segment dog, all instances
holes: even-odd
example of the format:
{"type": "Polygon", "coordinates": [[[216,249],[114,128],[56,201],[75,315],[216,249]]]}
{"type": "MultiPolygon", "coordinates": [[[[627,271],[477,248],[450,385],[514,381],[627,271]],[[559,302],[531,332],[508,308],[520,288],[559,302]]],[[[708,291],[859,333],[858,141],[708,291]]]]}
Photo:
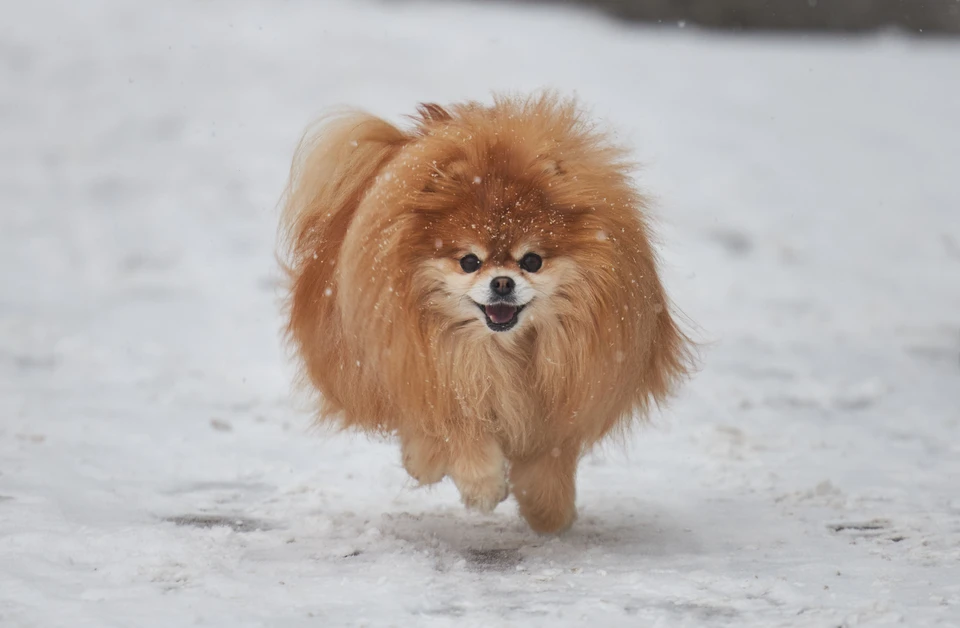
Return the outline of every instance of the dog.
{"type": "Polygon", "coordinates": [[[512,492],[528,525],[539,533],[560,533],[575,521],[575,475],[580,458],[593,444],[645,417],[653,404],[664,402],[691,369],[691,342],[678,324],[659,277],[645,200],[632,184],[627,152],[589,122],[577,103],[549,92],[525,97],[496,97],[493,104],[420,105],[407,130],[361,111],[339,114],[308,130],[295,155],[282,213],[281,255],[288,277],[287,332],[306,383],[318,392],[318,420],[346,428],[399,436],[404,469],[423,486],[451,477],[466,507],[489,513],[512,492]]]}

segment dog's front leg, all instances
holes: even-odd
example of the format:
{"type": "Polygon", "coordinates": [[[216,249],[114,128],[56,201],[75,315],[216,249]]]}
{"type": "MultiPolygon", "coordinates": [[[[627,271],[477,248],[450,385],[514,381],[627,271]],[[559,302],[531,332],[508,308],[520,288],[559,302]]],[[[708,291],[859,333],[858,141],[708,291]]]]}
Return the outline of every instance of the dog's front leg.
{"type": "Polygon", "coordinates": [[[537,455],[511,461],[510,477],[514,494],[518,502],[520,512],[533,530],[542,533],[560,533],[570,527],[576,517],[575,496],[575,476],[581,449],[577,443],[552,448],[537,455]]]}
{"type": "Polygon", "coordinates": [[[451,442],[451,451],[450,474],[460,493],[464,505],[469,509],[489,513],[508,496],[509,490],[506,475],[506,460],[498,443],[491,436],[475,441],[451,442]]]}
{"type": "Polygon", "coordinates": [[[439,439],[427,436],[420,433],[406,432],[401,435],[402,464],[409,475],[422,485],[428,485],[440,482],[449,473],[449,449],[446,443],[439,439]]]}

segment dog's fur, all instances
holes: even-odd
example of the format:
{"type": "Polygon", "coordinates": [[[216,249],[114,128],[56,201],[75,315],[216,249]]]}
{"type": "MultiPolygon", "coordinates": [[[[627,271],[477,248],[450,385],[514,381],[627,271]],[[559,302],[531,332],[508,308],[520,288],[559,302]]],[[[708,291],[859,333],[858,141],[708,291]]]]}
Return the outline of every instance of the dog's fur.
{"type": "Polygon", "coordinates": [[[624,151],[586,122],[574,103],[547,94],[528,98],[497,98],[493,104],[422,105],[409,131],[362,112],[341,115],[308,132],[295,157],[282,220],[285,260],[290,279],[288,332],[308,380],[320,393],[319,418],[345,427],[399,435],[405,469],[423,485],[451,476],[467,506],[489,512],[512,491],[529,526],[540,532],[565,530],[575,518],[575,471],[584,450],[665,399],[689,367],[689,342],[675,323],[658,274],[642,197],[632,186],[624,151]],[[496,299],[488,289],[492,277],[514,280],[513,305],[527,303],[507,331],[493,331],[484,305],[496,299]],[[527,273],[517,263],[529,251],[542,256],[542,269],[527,273]],[[460,258],[474,253],[483,264],[476,273],[462,271],[460,258]]]}

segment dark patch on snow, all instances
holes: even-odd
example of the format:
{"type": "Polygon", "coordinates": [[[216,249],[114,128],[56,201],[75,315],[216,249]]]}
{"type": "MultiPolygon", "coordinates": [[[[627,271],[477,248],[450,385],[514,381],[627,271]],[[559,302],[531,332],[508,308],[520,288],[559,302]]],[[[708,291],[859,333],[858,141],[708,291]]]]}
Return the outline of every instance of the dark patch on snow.
{"type": "Polygon", "coordinates": [[[835,400],[835,405],[842,410],[862,410],[870,407],[874,405],[876,400],[863,397],[858,398],[840,399],[835,400]]]}
{"type": "Polygon", "coordinates": [[[960,332],[955,326],[946,325],[930,328],[907,328],[902,331],[908,338],[904,348],[905,352],[915,358],[929,362],[953,366],[960,364],[960,332]]]}
{"type": "Polygon", "coordinates": [[[955,348],[951,346],[930,346],[912,345],[905,348],[906,352],[913,357],[930,362],[953,362],[957,360],[959,354],[955,348]]]}
{"type": "Polygon", "coordinates": [[[466,613],[466,609],[464,607],[453,605],[427,609],[422,609],[417,612],[420,614],[429,616],[450,617],[461,617],[466,613]]]}
{"type": "Polygon", "coordinates": [[[864,523],[860,524],[835,524],[830,526],[833,531],[838,532],[846,530],[874,530],[883,529],[882,525],[874,523],[864,523]]]}
{"type": "Polygon", "coordinates": [[[482,571],[501,571],[514,570],[521,561],[521,557],[517,549],[468,549],[462,553],[469,567],[475,570],[482,571]]]}
{"type": "Polygon", "coordinates": [[[354,550],[354,551],[347,554],[342,557],[344,558],[349,558],[359,556],[362,552],[359,550],[354,550]]]}
{"type": "Polygon", "coordinates": [[[36,354],[34,355],[17,355],[13,356],[13,360],[17,368],[21,371],[35,371],[39,370],[46,371],[54,370],[58,364],[58,360],[56,356],[50,355],[42,355],[36,354]]]}
{"type": "Polygon", "coordinates": [[[164,520],[179,526],[184,526],[202,528],[227,527],[239,533],[261,530],[268,530],[273,527],[260,520],[236,516],[220,515],[189,514],[165,518],[164,520]]]}
{"type": "Polygon", "coordinates": [[[221,419],[215,418],[210,419],[210,426],[216,431],[225,432],[229,432],[233,430],[232,425],[228,422],[221,419]]]}
{"type": "Polygon", "coordinates": [[[717,230],[710,234],[711,239],[718,243],[732,256],[737,257],[743,257],[749,254],[753,248],[753,242],[747,235],[741,232],[732,230],[717,230]]]}
{"type": "Polygon", "coordinates": [[[885,520],[874,519],[866,522],[843,522],[827,525],[828,529],[836,533],[840,533],[844,532],[858,534],[861,536],[874,536],[878,534],[889,526],[889,522],[885,520]]]}
{"type": "Polygon", "coordinates": [[[173,495],[190,494],[197,493],[226,491],[244,493],[263,493],[275,489],[271,486],[263,483],[252,483],[225,481],[211,481],[207,482],[198,482],[177,487],[167,490],[164,494],[173,495]]]}
{"type": "Polygon", "coordinates": [[[694,618],[701,621],[722,618],[733,618],[738,616],[739,612],[734,608],[726,606],[721,606],[705,604],[685,603],[671,603],[660,606],[665,609],[676,611],[686,617],[694,618]]]}
{"type": "Polygon", "coordinates": [[[12,501],[14,498],[11,496],[4,495],[0,495],[0,503],[7,501],[12,501]]]}

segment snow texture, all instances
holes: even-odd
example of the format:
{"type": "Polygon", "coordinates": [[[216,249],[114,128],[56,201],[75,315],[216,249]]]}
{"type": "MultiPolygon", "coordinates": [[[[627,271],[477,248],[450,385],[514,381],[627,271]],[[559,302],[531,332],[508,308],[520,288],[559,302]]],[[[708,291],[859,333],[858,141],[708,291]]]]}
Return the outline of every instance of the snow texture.
{"type": "Polygon", "coordinates": [[[956,41],[911,39],[894,34],[843,39],[718,35],[693,29],[627,27],[586,13],[502,5],[214,1],[130,2],[7,3],[0,35],[0,626],[11,627],[333,626],[750,626],[959,625],[960,621],[960,163],[960,46],[956,41]],[[417,490],[403,472],[395,444],[312,430],[306,407],[291,394],[291,366],[279,342],[279,275],[274,258],[278,200],[298,135],[310,120],[330,106],[354,104],[398,121],[420,101],[488,100],[491,89],[528,90],[545,85],[576,93],[645,163],[638,181],[656,196],[667,287],[705,342],[702,370],[673,404],[623,446],[609,446],[585,458],[579,476],[581,519],[563,538],[540,537],[527,530],[510,499],[489,517],[464,513],[452,485],[417,490]]]}

